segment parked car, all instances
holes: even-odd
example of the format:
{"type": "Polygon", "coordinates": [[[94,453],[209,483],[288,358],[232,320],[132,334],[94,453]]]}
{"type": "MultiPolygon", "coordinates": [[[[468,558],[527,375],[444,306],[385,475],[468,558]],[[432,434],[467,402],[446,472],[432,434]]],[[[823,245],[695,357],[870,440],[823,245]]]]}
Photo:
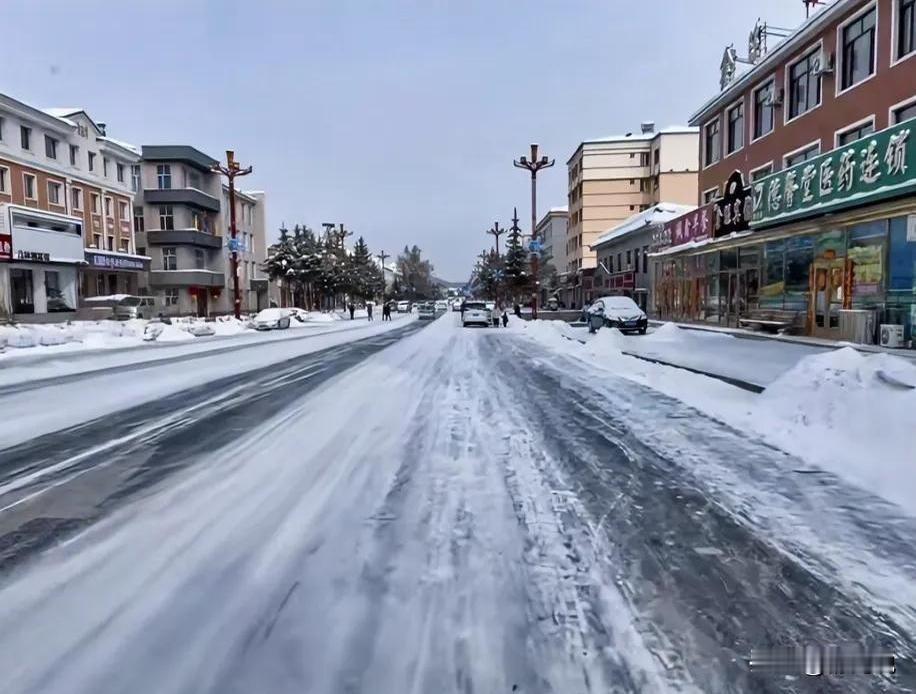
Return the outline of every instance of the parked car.
{"type": "Polygon", "coordinates": [[[557,297],[552,296],[547,299],[545,309],[551,311],[557,311],[560,307],[560,303],[557,297]]]}
{"type": "Polygon", "coordinates": [[[437,300],[434,305],[435,312],[446,312],[448,309],[448,302],[445,300],[437,300]]]}
{"type": "Polygon", "coordinates": [[[452,311],[457,312],[461,310],[462,303],[465,302],[463,298],[459,297],[452,302],[451,307],[452,311]]]}
{"type": "Polygon", "coordinates": [[[297,321],[303,323],[307,321],[309,317],[309,313],[305,310],[300,308],[294,307],[284,309],[289,312],[289,314],[292,319],[297,321]]]}
{"type": "Polygon", "coordinates": [[[623,332],[638,332],[642,335],[646,333],[648,323],[647,316],[631,298],[623,296],[605,296],[594,301],[587,310],[589,317],[600,315],[603,319],[603,326],[616,328],[623,332]]]}
{"type": "Polygon", "coordinates": [[[288,309],[274,308],[269,308],[261,311],[254,318],[254,326],[256,330],[288,329],[290,325],[291,319],[288,309]]]}
{"type": "Polygon", "coordinates": [[[196,337],[209,336],[215,335],[215,329],[207,322],[200,320],[196,321],[192,321],[186,326],[185,330],[196,337]]]}
{"type": "Polygon", "coordinates": [[[424,303],[418,304],[417,315],[420,320],[432,320],[436,318],[435,304],[428,302],[424,303]]]}
{"type": "Polygon", "coordinates": [[[98,317],[106,317],[102,312],[109,312],[107,317],[120,320],[151,318],[158,314],[156,297],[146,296],[139,296],[124,294],[111,295],[85,298],[82,302],[86,309],[98,314],[98,317]]]}
{"type": "Polygon", "coordinates": [[[470,325],[482,325],[487,328],[491,323],[491,312],[485,302],[473,301],[469,301],[465,303],[465,310],[463,316],[463,327],[470,325]]]}
{"type": "Polygon", "coordinates": [[[397,301],[397,313],[409,313],[411,310],[410,301],[397,301]]]}

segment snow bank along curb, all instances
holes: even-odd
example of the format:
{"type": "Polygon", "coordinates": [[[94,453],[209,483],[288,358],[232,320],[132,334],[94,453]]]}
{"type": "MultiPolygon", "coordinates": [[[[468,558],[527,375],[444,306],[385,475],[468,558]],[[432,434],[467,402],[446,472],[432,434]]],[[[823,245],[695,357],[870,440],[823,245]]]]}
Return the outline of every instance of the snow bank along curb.
{"type": "Polygon", "coordinates": [[[916,387],[916,364],[885,353],[868,354],[846,347],[803,357],[759,394],[741,391],[680,368],[673,368],[628,356],[620,349],[626,339],[615,330],[602,330],[584,345],[569,332],[575,329],[545,321],[513,324],[513,329],[553,350],[617,376],[631,380],[675,398],[743,432],[750,433],[816,467],[834,473],[898,505],[909,515],[916,515],[916,468],[913,464],[912,432],[916,429],[916,387]]]}

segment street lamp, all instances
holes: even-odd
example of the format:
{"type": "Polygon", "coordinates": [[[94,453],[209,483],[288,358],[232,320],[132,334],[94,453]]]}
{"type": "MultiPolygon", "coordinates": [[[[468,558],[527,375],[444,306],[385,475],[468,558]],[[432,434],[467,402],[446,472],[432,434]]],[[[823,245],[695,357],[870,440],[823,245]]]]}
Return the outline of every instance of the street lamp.
{"type": "Polygon", "coordinates": [[[241,302],[238,273],[238,249],[236,219],[235,192],[234,179],[239,176],[244,176],[252,173],[253,169],[250,165],[243,170],[235,159],[233,150],[226,150],[227,164],[224,168],[220,163],[212,166],[211,171],[228,177],[229,188],[230,226],[231,239],[230,244],[234,302],[234,313],[236,320],[241,318],[241,302]]]}
{"type": "Polygon", "coordinates": [[[497,255],[499,255],[499,237],[504,234],[508,231],[504,228],[500,228],[498,221],[494,222],[494,226],[486,231],[487,234],[494,236],[495,240],[495,250],[497,255]]]}
{"type": "Polygon", "coordinates": [[[530,147],[530,160],[524,155],[512,162],[515,167],[528,170],[531,175],[531,244],[532,251],[531,256],[531,265],[535,286],[532,304],[532,318],[537,319],[537,306],[539,290],[539,252],[536,246],[536,226],[537,222],[536,211],[536,188],[537,174],[541,169],[553,167],[555,161],[545,156],[538,157],[538,144],[532,143],[530,147]]]}

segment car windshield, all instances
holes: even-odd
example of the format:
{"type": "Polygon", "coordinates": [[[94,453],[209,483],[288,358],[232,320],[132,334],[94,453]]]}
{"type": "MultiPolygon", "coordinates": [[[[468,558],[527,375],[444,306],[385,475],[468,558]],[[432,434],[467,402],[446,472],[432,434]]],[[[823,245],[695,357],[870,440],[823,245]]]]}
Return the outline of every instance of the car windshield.
{"type": "Polygon", "coordinates": [[[482,302],[467,302],[465,305],[465,309],[478,310],[482,310],[487,308],[486,304],[482,302]]]}
{"type": "Polygon", "coordinates": [[[625,311],[629,311],[636,312],[640,311],[639,307],[631,298],[620,296],[614,297],[607,297],[600,299],[604,305],[606,310],[625,311]]]}

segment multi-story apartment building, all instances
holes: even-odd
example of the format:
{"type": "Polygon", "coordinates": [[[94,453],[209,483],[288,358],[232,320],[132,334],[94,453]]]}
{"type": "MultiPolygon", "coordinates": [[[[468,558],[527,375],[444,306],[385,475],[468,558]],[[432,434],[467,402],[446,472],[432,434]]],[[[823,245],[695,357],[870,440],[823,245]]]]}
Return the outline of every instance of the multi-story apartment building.
{"type": "MultiPolygon", "coordinates": [[[[543,243],[542,262],[553,267],[561,278],[565,277],[567,270],[566,250],[568,223],[568,206],[551,207],[536,225],[536,236],[543,243]]],[[[542,287],[542,292],[547,292],[547,287],[542,287]]],[[[542,296],[542,302],[546,300],[546,296],[542,296]]]]}
{"type": "Polygon", "coordinates": [[[697,149],[698,131],[695,127],[671,127],[656,131],[654,123],[644,122],[640,133],[583,141],[568,161],[568,203],[569,225],[567,237],[567,304],[577,306],[591,298],[596,255],[591,246],[599,236],[628,218],[661,201],[692,204],[696,198],[698,163],[697,149]]]}
{"type": "Polygon", "coordinates": [[[138,248],[151,259],[147,290],[159,299],[162,312],[168,315],[187,315],[207,316],[213,313],[226,313],[231,309],[232,299],[227,293],[227,269],[221,206],[222,185],[220,175],[211,171],[217,161],[193,147],[182,145],[142,146],[134,213],[134,222],[138,248]]]}
{"type": "Polygon", "coordinates": [[[106,136],[106,124],[95,122],[83,109],[40,109],[0,94],[0,314],[1,318],[30,321],[57,320],[75,316],[82,297],[135,292],[149,260],[136,252],[130,218],[132,199],[129,171],[138,158],[134,148],[106,136]]]}
{"type": "MultiPolygon", "coordinates": [[[[268,306],[269,281],[263,267],[267,257],[265,195],[264,191],[236,191],[236,218],[239,283],[242,312],[256,312],[268,306]]],[[[222,226],[228,238],[230,234],[229,190],[227,185],[222,184],[222,226]]],[[[224,247],[224,266],[227,270],[227,293],[231,294],[233,290],[231,278],[231,244],[227,242],[224,247]]],[[[233,297],[229,297],[231,307],[233,297]]]]}
{"type": "Polygon", "coordinates": [[[740,73],[735,49],[727,48],[721,66],[721,91],[703,104],[689,121],[701,129],[699,211],[673,222],[655,246],[662,313],[670,316],[735,325],[753,319],[755,312],[774,311],[808,334],[849,339],[858,312],[874,313],[877,322],[904,326],[906,339],[912,339],[916,315],[916,178],[913,135],[916,113],[916,10],[913,0],[836,0],[814,14],[775,47],[766,51],[766,28],[755,28],[748,50],[748,67],[740,73]]]}

